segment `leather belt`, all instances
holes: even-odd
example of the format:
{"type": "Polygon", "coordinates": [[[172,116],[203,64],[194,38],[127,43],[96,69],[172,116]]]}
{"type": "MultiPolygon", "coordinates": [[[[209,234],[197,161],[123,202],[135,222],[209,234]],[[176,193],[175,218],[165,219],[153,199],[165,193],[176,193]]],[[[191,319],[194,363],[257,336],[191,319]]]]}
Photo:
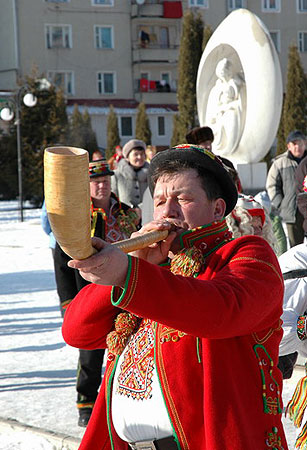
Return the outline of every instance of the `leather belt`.
{"type": "Polygon", "coordinates": [[[178,450],[178,449],[177,445],[173,436],[169,437],[156,440],[146,441],[141,441],[133,443],[129,443],[129,446],[134,450],[178,450]]]}

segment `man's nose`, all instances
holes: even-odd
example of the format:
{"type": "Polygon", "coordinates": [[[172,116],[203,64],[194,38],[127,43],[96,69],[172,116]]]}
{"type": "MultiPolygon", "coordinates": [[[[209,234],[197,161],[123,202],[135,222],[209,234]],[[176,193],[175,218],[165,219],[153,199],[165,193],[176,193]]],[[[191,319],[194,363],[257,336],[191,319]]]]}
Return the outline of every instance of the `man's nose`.
{"type": "Polygon", "coordinates": [[[163,212],[163,218],[174,218],[178,216],[178,209],[175,201],[171,199],[169,199],[165,202],[163,212]]]}

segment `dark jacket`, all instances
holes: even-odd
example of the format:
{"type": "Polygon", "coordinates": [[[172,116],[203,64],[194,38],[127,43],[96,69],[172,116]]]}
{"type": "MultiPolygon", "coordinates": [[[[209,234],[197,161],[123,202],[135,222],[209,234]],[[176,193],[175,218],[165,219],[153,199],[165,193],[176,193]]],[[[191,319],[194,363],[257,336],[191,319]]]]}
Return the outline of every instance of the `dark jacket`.
{"type": "MultiPolygon", "coordinates": [[[[296,217],[297,206],[296,199],[296,182],[295,173],[298,166],[298,163],[290,151],[286,151],[286,152],[276,157],[268,173],[266,185],[266,189],[272,204],[277,210],[282,219],[286,223],[296,223],[296,217]]],[[[303,155],[306,156],[307,152],[303,155]]]]}

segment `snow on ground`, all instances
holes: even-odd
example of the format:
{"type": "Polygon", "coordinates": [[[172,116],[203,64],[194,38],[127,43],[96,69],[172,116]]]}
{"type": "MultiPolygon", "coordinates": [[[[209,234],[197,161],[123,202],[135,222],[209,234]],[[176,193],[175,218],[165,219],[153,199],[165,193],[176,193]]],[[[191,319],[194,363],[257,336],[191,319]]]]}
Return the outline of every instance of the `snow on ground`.
{"type": "MultiPolygon", "coordinates": [[[[48,237],[43,231],[40,224],[40,210],[26,210],[24,222],[19,222],[17,211],[7,210],[18,204],[11,202],[0,202],[0,347],[1,359],[0,382],[0,417],[14,419],[22,423],[77,437],[83,436],[84,430],[77,426],[76,392],[75,387],[78,350],[70,347],[64,343],[61,333],[61,317],[55,283],[51,251],[48,247],[49,241],[48,237]]],[[[20,447],[3,447],[5,440],[0,434],[0,450],[20,447]]]]}
{"type": "MultiPolygon", "coordinates": [[[[82,437],[85,430],[77,426],[76,392],[75,387],[78,350],[70,347],[64,343],[61,333],[61,318],[55,284],[51,251],[48,247],[48,238],[44,233],[40,224],[40,210],[24,210],[24,222],[19,222],[16,202],[8,202],[0,201],[0,348],[1,358],[0,381],[0,418],[17,420],[21,423],[78,438],[82,437]]],[[[25,433],[19,432],[5,433],[0,430],[0,450],[50,450],[54,448],[42,437],[36,435],[31,438],[31,445],[24,437],[25,433]]],[[[284,403],[286,404],[294,389],[297,380],[303,373],[298,370],[291,380],[286,381],[284,388],[284,403]]],[[[284,423],[290,450],[294,449],[295,429],[287,418],[284,423]]]]}

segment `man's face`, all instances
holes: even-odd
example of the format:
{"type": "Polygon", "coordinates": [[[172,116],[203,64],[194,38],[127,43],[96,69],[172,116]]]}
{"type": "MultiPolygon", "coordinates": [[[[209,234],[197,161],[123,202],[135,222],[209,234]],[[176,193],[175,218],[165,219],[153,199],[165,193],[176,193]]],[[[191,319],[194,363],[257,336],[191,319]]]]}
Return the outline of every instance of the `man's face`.
{"type": "Polygon", "coordinates": [[[180,173],[168,175],[162,175],[157,181],[154,193],[154,220],[166,219],[177,226],[186,229],[192,229],[196,227],[204,225],[223,218],[225,210],[225,203],[223,199],[219,199],[210,201],[202,186],[201,181],[195,169],[184,169],[180,173]]]}
{"type": "Polygon", "coordinates": [[[287,146],[288,150],[291,152],[293,156],[297,158],[301,158],[303,155],[305,151],[306,143],[305,145],[305,140],[299,139],[288,143],[287,146]]]}
{"type": "Polygon", "coordinates": [[[144,164],[146,159],[145,150],[141,150],[133,149],[128,155],[128,160],[131,166],[136,167],[134,168],[139,168],[143,167],[144,164]]]}
{"type": "Polygon", "coordinates": [[[95,177],[90,180],[90,195],[93,200],[98,200],[109,199],[111,195],[111,176],[107,175],[108,176],[103,176],[95,177]]]}

